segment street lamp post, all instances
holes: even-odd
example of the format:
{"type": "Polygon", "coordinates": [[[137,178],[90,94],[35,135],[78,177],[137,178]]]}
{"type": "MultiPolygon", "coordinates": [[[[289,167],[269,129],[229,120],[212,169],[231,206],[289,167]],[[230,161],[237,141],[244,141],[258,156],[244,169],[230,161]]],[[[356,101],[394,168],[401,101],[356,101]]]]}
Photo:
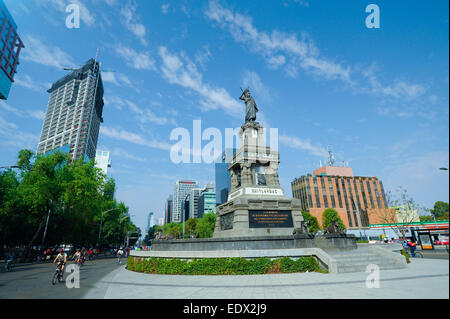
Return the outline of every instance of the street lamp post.
{"type": "Polygon", "coordinates": [[[119,208],[112,208],[112,209],[102,212],[101,216],[101,220],[99,232],[97,244],[97,247],[100,243],[100,240],[102,228],[103,214],[108,212],[111,211],[121,209],[119,208]]]}

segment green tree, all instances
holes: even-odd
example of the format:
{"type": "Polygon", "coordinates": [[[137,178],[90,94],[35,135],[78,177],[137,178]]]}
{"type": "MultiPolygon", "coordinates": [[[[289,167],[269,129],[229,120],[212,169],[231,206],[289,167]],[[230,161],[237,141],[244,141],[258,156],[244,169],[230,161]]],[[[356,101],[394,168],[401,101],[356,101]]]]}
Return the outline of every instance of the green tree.
{"type": "MultiPolygon", "coordinates": [[[[447,203],[442,201],[438,201],[434,203],[434,208],[430,211],[432,215],[434,215],[435,218],[438,219],[443,216],[444,216],[446,212],[448,215],[449,209],[449,203],[447,203]]],[[[447,218],[448,220],[448,217],[447,218]]]]}
{"type": "Polygon", "coordinates": [[[182,233],[182,224],[180,223],[172,223],[171,227],[168,229],[167,234],[168,234],[178,239],[179,238],[181,237],[182,233]]]}
{"type": "Polygon", "coordinates": [[[197,223],[195,229],[195,233],[196,237],[201,238],[209,238],[213,236],[216,220],[216,214],[214,213],[207,213],[201,218],[197,220],[197,223]]]}
{"type": "Polygon", "coordinates": [[[419,216],[420,221],[422,222],[426,222],[433,221],[433,217],[428,215],[424,216],[419,216]]]}
{"type": "Polygon", "coordinates": [[[310,212],[302,211],[302,215],[304,219],[304,220],[308,222],[308,228],[310,232],[315,234],[316,232],[320,230],[320,226],[317,218],[309,213],[310,212]]]}
{"type": "Polygon", "coordinates": [[[35,157],[33,151],[23,150],[18,153],[18,164],[21,168],[20,173],[10,170],[0,172],[0,247],[7,246],[16,246],[26,244],[28,248],[42,243],[45,231],[44,246],[66,244],[91,246],[97,243],[100,226],[102,222],[102,242],[106,244],[122,244],[128,232],[140,233],[140,230],[132,223],[128,213],[128,207],[123,203],[116,202],[113,197],[116,182],[112,179],[106,181],[106,176],[96,167],[93,160],[86,162],[82,160],[71,161],[67,154],[59,152],[35,157]]]}
{"type": "Polygon", "coordinates": [[[189,237],[194,235],[195,237],[195,230],[197,223],[197,219],[193,218],[190,218],[186,221],[185,226],[185,231],[186,233],[189,237]]]}
{"type": "Polygon", "coordinates": [[[153,225],[155,226],[149,228],[147,233],[143,241],[144,243],[148,245],[152,239],[154,239],[156,233],[159,228],[160,230],[160,226],[156,225],[153,225]]]}
{"type": "Polygon", "coordinates": [[[339,230],[345,230],[346,228],[342,220],[339,216],[337,211],[335,209],[331,208],[326,208],[328,209],[325,209],[323,214],[322,217],[322,225],[324,229],[331,227],[333,222],[336,221],[338,222],[338,226],[339,230]]]}

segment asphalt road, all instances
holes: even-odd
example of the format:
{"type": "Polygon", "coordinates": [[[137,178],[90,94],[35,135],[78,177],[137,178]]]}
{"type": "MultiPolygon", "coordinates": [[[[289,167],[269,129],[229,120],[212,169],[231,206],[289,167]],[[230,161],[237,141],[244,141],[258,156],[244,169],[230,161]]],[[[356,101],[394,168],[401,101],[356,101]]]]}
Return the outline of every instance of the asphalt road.
{"type": "MultiPolygon", "coordinates": [[[[98,281],[104,276],[120,267],[117,262],[117,258],[106,258],[90,261],[86,261],[80,269],[80,288],[68,288],[64,282],[52,285],[51,281],[55,271],[55,265],[50,263],[30,264],[19,265],[15,266],[11,272],[4,272],[0,273],[0,299],[80,299],[98,281]]],[[[126,262],[126,258],[122,258],[122,265],[126,262]]],[[[66,279],[69,273],[67,271],[64,276],[66,279]]],[[[68,264],[73,263],[70,260],[68,264]]]]}

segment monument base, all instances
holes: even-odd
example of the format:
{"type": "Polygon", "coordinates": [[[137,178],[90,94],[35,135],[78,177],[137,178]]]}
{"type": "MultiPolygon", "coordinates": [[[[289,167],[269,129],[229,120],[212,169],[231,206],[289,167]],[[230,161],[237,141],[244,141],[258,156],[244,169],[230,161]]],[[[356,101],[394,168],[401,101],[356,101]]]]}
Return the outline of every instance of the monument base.
{"type": "Polygon", "coordinates": [[[357,249],[356,238],[354,235],[330,234],[329,235],[315,236],[311,234],[305,234],[303,235],[277,236],[253,236],[225,238],[205,238],[201,239],[197,238],[189,239],[165,240],[152,240],[151,247],[152,251],[169,251],[173,252],[182,251],[223,251],[234,250],[238,251],[245,250],[273,250],[303,248],[319,248],[325,251],[347,251],[357,249]]]}
{"type": "MultiPolygon", "coordinates": [[[[292,236],[295,229],[301,229],[303,219],[300,209],[300,202],[295,199],[289,199],[283,196],[267,196],[267,198],[243,195],[232,199],[216,208],[217,218],[213,238],[221,238],[275,236],[292,236]]],[[[258,188],[263,190],[265,188],[258,188]]]]}

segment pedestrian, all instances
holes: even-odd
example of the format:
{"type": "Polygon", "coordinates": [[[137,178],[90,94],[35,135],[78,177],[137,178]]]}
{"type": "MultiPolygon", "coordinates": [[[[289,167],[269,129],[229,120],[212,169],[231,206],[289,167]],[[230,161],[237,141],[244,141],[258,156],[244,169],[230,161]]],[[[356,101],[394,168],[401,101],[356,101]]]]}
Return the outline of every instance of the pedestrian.
{"type": "Polygon", "coordinates": [[[124,252],[123,251],[121,246],[120,249],[117,251],[118,263],[121,264],[121,258],[124,252]]]}
{"type": "Polygon", "coordinates": [[[414,240],[412,240],[410,244],[409,244],[412,257],[415,257],[416,256],[415,252],[416,248],[416,244],[414,240]]]}

